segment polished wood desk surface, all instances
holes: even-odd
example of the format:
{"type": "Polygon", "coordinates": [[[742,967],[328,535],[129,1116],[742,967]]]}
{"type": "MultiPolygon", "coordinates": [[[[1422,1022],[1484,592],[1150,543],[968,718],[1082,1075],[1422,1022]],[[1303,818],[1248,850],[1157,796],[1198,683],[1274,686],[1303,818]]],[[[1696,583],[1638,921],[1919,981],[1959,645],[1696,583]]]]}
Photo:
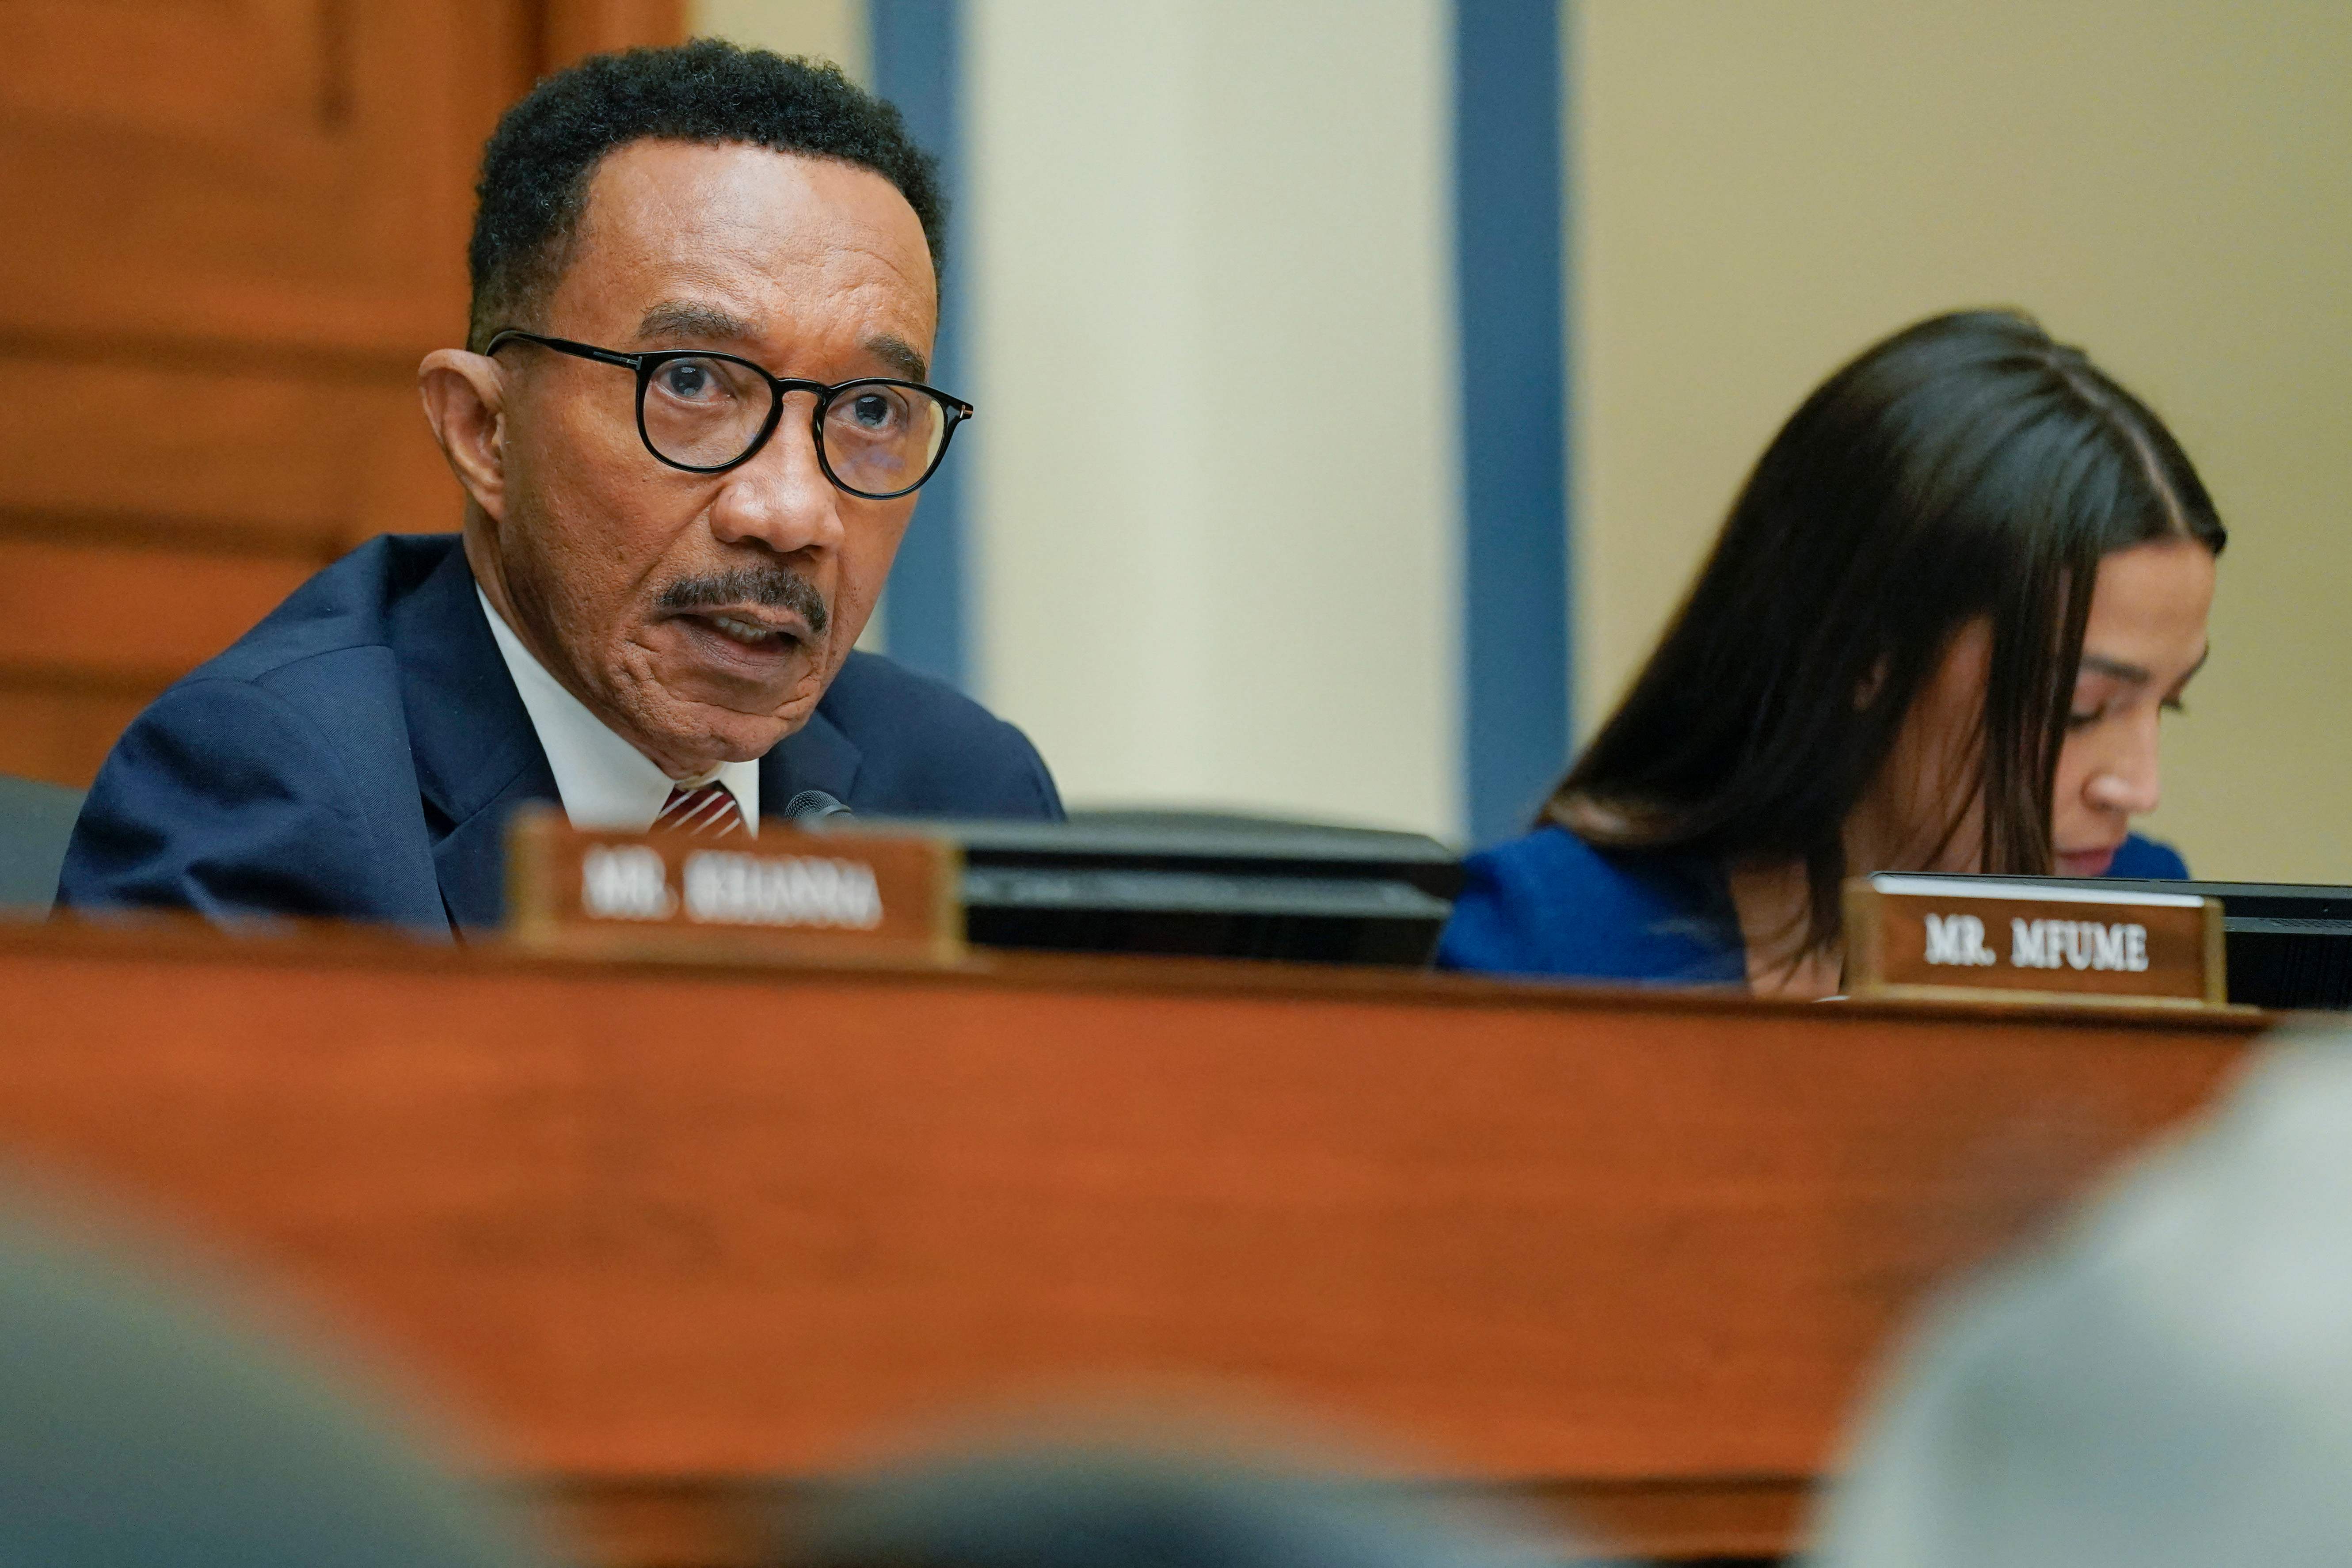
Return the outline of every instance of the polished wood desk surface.
{"type": "Polygon", "coordinates": [[[424,1378],[486,1432],[494,1461],[564,1507],[607,1562],[686,1564],[743,1562],[767,1482],[834,1470],[898,1425],[1029,1393],[1137,1378],[1223,1381],[1402,1445],[1432,1479],[1505,1485],[1574,1510],[1622,1546],[1667,1555],[1784,1548],[1868,1373],[1919,1298],[2210,1096],[2262,1019],[2054,1008],[1788,1004],[1262,965],[982,957],[958,970],[593,964],[343,931],[241,942],[162,924],[146,928],[0,927],[0,1143],[38,1165],[89,1178],[223,1244],[424,1378]]]}

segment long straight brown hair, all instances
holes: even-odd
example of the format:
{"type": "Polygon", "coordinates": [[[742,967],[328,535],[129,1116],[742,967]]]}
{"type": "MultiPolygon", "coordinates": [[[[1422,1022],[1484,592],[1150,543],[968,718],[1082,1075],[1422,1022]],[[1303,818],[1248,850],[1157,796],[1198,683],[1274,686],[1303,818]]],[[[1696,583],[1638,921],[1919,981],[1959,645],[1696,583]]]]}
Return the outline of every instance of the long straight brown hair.
{"type": "Polygon", "coordinates": [[[2048,874],[2054,779],[2098,563],[2107,553],[2162,537],[2191,537],[2219,554],[2227,535],[2189,459],[2157,416],[2075,349],[2055,342],[2024,314],[1984,310],[1923,321],[1865,351],[1811,395],[1776,435],[1748,479],[1689,595],[1623,700],[1552,795],[1542,815],[1597,846],[1704,854],[1728,863],[1801,860],[1811,892],[1803,948],[1817,951],[1839,938],[1844,824],[1882,768],[1913,703],[1964,626],[1989,618],[1991,647],[1980,731],[1958,798],[1983,800],[1982,869],[2001,874],[2048,874]]]}

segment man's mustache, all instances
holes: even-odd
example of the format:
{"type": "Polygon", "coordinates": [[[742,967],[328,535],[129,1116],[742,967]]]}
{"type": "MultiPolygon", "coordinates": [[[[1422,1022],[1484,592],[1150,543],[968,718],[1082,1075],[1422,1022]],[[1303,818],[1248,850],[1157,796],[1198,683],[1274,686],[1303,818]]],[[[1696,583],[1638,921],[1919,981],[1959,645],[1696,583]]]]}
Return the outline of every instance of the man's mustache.
{"type": "Polygon", "coordinates": [[[829,624],[829,610],[819,590],[805,578],[779,564],[761,569],[738,568],[717,574],[678,579],[663,587],[657,600],[660,609],[675,613],[751,604],[791,610],[805,622],[814,637],[823,637],[829,624]]]}

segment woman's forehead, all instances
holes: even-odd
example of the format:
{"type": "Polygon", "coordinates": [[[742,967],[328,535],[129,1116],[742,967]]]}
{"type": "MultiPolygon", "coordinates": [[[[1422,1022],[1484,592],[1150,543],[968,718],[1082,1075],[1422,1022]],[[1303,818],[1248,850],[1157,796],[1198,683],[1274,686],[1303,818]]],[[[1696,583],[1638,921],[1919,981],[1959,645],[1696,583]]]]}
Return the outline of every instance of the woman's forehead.
{"type": "Polygon", "coordinates": [[[2146,672],[2148,679],[2175,679],[2202,660],[2217,574],[2216,557],[2201,543],[2183,537],[2152,542],[2111,553],[2102,560],[2085,627],[2084,658],[2146,672]]]}

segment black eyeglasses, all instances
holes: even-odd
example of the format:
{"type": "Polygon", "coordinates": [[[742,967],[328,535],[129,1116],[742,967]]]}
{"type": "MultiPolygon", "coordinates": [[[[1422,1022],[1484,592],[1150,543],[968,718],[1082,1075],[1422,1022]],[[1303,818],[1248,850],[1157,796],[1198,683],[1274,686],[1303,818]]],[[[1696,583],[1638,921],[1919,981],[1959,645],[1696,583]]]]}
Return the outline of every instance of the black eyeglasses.
{"type": "Polygon", "coordinates": [[[804,391],[816,396],[811,431],[821,467],[835,486],[861,499],[886,500],[913,492],[937,470],[957,426],[973,415],[973,405],[918,382],[872,377],[832,385],[807,380],[779,378],[753,362],[732,355],[690,350],[630,353],[507,328],[493,336],[484,352],[494,354],[509,342],[525,342],[576,357],[630,369],[635,373],[636,422],[646,447],[665,465],[694,473],[720,473],[751,460],[779,427],[785,394],[804,391]]]}

